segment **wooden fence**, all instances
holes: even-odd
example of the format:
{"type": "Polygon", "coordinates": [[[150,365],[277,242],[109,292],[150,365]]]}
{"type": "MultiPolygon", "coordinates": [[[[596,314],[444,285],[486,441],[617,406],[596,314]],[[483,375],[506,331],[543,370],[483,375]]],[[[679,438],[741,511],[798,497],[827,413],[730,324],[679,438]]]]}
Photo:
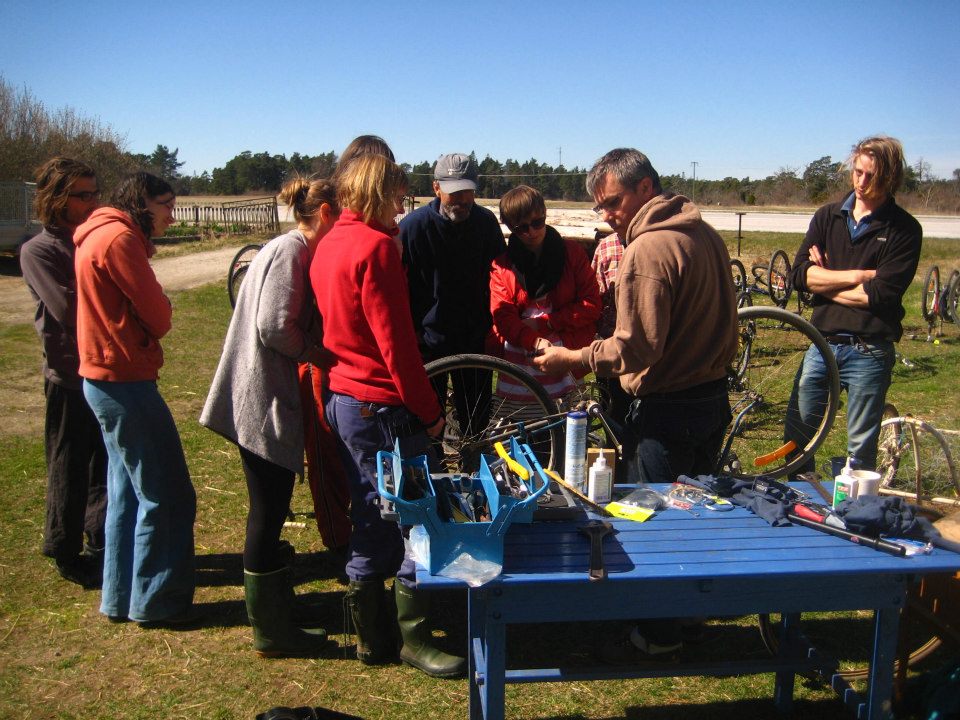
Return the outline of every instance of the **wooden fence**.
{"type": "Polygon", "coordinates": [[[278,209],[276,199],[272,198],[256,198],[205,205],[177,205],[174,210],[174,216],[177,222],[200,226],[218,225],[230,232],[239,234],[247,232],[264,231],[279,234],[280,230],[278,209]]]}

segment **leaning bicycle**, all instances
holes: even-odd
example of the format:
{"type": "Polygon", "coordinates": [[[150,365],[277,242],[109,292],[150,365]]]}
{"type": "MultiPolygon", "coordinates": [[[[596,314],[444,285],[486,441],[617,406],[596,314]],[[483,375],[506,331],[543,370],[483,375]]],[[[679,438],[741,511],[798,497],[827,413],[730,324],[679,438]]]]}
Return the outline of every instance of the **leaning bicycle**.
{"type": "Polygon", "coordinates": [[[921,313],[928,326],[927,342],[933,341],[934,337],[942,335],[943,321],[960,324],[960,270],[953,270],[946,283],[941,285],[940,268],[936,265],[932,265],[929,269],[925,278],[921,299],[921,313]]]}

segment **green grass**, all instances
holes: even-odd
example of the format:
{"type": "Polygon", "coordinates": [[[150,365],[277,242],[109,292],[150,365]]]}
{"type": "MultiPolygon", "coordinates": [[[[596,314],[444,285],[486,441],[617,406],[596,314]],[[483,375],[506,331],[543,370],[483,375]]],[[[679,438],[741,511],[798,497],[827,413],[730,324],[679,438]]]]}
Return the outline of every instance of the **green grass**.
{"type": "MultiPolygon", "coordinates": [[[[163,343],[167,358],[159,385],[177,421],[197,493],[198,602],[209,612],[206,626],[191,632],[143,631],[133,624],[111,625],[98,612],[99,595],[61,581],[49,561],[40,555],[45,485],[42,434],[43,401],[37,340],[30,324],[0,326],[0,371],[5,379],[0,395],[0,496],[0,718],[110,719],[195,718],[241,720],[276,705],[321,705],[366,718],[463,718],[469,696],[466,681],[436,681],[402,665],[368,669],[352,659],[352,638],[342,635],[342,586],[338,584],[313,527],[285,529],[285,536],[298,548],[297,588],[328,610],[328,627],[339,648],[316,660],[262,660],[253,655],[243,602],[241,558],[246,507],[245,487],[235,447],[197,425],[197,419],[218,357],[231,310],[221,282],[174,296],[174,329],[163,343]]],[[[674,718],[681,714],[691,720],[773,717],[772,675],[729,678],[690,678],[508,686],[506,711],[511,718],[674,718]]],[[[960,347],[957,327],[949,326],[939,346],[905,339],[900,348],[915,364],[913,370],[898,364],[890,397],[898,406],[951,428],[960,428],[956,368],[960,347]]],[[[618,624],[529,625],[510,630],[510,664],[533,660],[549,665],[588,663],[599,643],[620,633],[618,624]]],[[[695,652],[705,659],[762,655],[755,617],[722,623],[721,638],[695,652]]],[[[795,717],[840,718],[847,714],[829,689],[798,682],[795,717]]],[[[761,255],[778,246],[794,250],[800,237],[751,233],[744,238],[743,253],[761,255]]],[[[960,265],[954,244],[930,242],[926,245],[920,277],[933,257],[943,266],[960,265]]],[[[917,283],[908,300],[908,326],[920,331],[917,283]]],[[[311,504],[305,485],[296,486],[293,509],[306,510],[311,504]]],[[[446,603],[454,639],[464,632],[446,603]]],[[[831,444],[821,456],[837,453],[831,444]]]]}

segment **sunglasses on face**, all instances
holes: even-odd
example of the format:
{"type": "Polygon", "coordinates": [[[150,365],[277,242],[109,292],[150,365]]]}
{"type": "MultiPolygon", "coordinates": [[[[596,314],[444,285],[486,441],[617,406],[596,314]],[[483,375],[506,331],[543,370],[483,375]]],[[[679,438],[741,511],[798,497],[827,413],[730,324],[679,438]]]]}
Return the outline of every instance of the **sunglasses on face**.
{"type": "Polygon", "coordinates": [[[85,191],[70,193],[69,192],[68,197],[78,199],[82,202],[89,202],[94,199],[99,199],[100,195],[100,190],[96,191],[85,191]]]}
{"type": "Polygon", "coordinates": [[[545,217],[535,219],[527,223],[518,224],[512,228],[515,233],[522,234],[528,233],[531,229],[536,230],[542,229],[545,225],[546,221],[545,217]]]}

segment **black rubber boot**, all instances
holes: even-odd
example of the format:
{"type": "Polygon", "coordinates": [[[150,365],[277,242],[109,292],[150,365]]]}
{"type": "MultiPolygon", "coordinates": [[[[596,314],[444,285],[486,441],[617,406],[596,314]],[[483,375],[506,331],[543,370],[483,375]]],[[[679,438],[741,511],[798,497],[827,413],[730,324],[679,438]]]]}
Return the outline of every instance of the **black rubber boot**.
{"type": "Polygon", "coordinates": [[[261,657],[294,657],[317,655],[326,646],[326,632],[321,628],[305,631],[296,626],[292,613],[292,590],[290,568],[285,567],[269,573],[255,573],[244,570],[245,595],[248,618],[253,629],[255,650],[261,657]]]}
{"type": "Polygon", "coordinates": [[[376,665],[391,662],[396,658],[396,639],[388,624],[393,624],[382,580],[369,580],[365,581],[350,581],[345,598],[356,633],[356,652],[358,660],[367,665],[376,665]]]}
{"type": "Polygon", "coordinates": [[[394,584],[394,596],[397,608],[397,618],[403,643],[400,655],[401,661],[418,669],[432,677],[441,678],[457,678],[464,677],[466,672],[466,658],[450,655],[433,646],[431,630],[427,618],[429,607],[429,601],[425,594],[412,589],[397,580],[394,584]]]}

